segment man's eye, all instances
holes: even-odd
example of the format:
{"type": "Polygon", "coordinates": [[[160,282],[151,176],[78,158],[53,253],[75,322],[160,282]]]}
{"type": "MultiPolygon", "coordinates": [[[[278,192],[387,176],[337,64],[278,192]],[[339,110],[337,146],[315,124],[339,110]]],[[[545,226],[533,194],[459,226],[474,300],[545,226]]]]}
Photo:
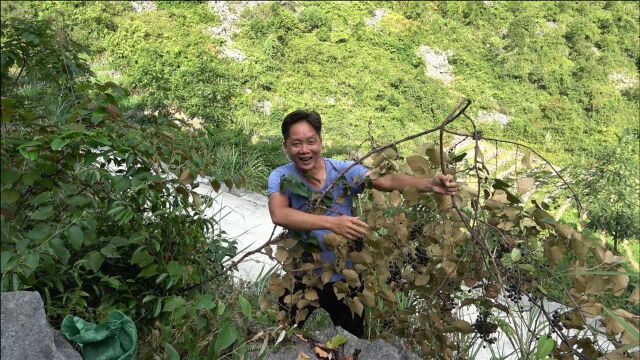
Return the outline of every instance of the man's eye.
{"type": "Polygon", "coordinates": [[[307,143],[311,145],[315,144],[315,140],[312,140],[307,143]]]}

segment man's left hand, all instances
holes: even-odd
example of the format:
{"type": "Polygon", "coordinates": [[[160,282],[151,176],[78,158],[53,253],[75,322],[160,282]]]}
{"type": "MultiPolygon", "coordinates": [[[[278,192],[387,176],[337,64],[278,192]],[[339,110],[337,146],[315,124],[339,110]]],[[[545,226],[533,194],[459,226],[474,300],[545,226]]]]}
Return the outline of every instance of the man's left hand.
{"type": "Polygon", "coordinates": [[[450,175],[439,174],[432,178],[432,192],[445,195],[451,195],[453,196],[457,194],[458,186],[457,182],[455,182],[454,177],[450,175]]]}

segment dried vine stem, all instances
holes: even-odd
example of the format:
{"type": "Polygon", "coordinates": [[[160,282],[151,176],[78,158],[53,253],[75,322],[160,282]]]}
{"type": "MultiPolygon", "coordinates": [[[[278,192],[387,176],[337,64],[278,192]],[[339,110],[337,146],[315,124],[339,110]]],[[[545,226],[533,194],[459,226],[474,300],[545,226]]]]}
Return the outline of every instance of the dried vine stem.
{"type": "MultiPolygon", "coordinates": [[[[558,170],[544,157],[538,152],[534,149],[524,144],[514,141],[494,138],[490,137],[486,137],[481,134],[478,134],[479,139],[491,141],[508,143],[514,145],[521,146],[529,150],[545,162],[552,170],[562,181],[567,187],[571,192],[575,201],[578,212],[582,212],[582,207],[578,195],[569,184],[562,176],[558,170]]],[[[460,136],[472,137],[474,135],[465,133],[449,130],[444,130],[448,133],[460,136]]],[[[466,114],[462,114],[470,120],[471,120],[466,114]]]]}
{"type": "Polygon", "coordinates": [[[459,116],[463,115],[465,110],[471,105],[471,99],[464,99],[455,107],[438,127],[427,130],[408,136],[399,140],[373,149],[363,156],[356,160],[350,165],[340,172],[334,181],[330,183],[327,187],[314,202],[310,210],[312,211],[320,205],[320,203],[327,193],[331,191],[338,182],[340,178],[356,165],[361,163],[368,158],[388,148],[394,147],[401,143],[432,133],[439,130],[448,124],[456,120],[459,116]]]}

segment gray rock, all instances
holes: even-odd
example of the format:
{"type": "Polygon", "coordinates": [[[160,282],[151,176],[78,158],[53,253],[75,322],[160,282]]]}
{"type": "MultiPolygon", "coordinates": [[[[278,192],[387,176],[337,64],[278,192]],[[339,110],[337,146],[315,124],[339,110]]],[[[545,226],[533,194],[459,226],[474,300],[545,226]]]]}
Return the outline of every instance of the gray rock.
{"type": "Polygon", "coordinates": [[[82,360],[81,355],[75,351],[63,336],[49,326],[46,316],[42,299],[37,292],[18,291],[2,293],[0,300],[1,305],[0,318],[0,358],[7,360],[51,359],[58,360],[82,360]]]}
{"type": "Polygon", "coordinates": [[[344,357],[348,357],[354,355],[355,350],[361,350],[365,348],[369,344],[366,340],[358,338],[350,333],[339,326],[331,327],[321,330],[314,332],[312,335],[313,340],[320,343],[325,343],[332,339],[335,335],[341,335],[347,338],[347,342],[343,345],[341,351],[342,351],[341,355],[344,357]]]}
{"type": "Polygon", "coordinates": [[[372,342],[363,349],[358,356],[358,360],[401,360],[402,358],[400,354],[396,348],[390,344],[386,343],[384,340],[378,339],[372,342]]]}
{"type": "MultiPolygon", "coordinates": [[[[297,344],[295,346],[283,349],[277,352],[271,352],[267,351],[267,354],[264,358],[264,360],[297,360],[299,352],[303,352],[304,354],[308,355],[311,360],[318,360],[318,357],[316,356],[314,351],[304,344],[297,344]]],[[[246,355],[248,360],[253,360],[257,359],[258,352],[252,352],[246,355]]]]}

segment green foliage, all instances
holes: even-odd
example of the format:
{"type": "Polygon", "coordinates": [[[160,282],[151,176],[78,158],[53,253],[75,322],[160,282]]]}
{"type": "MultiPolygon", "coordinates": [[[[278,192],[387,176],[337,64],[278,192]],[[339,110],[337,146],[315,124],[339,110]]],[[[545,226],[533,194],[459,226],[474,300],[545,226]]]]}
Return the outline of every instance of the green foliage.
{"type": "Polygon", "coordinates": [[[618,241],[627,238],[640,238],[640,225],[637,220],[640,216],[638,205],[640,201],[638,189],[640,188],[640,170],[637,163],[638,155],[638,134],[629,129],[614,146],[606,147],[605,146],[591,154],[589,161],[577,164],[569,172],[574,179],[576,186],[582,191],[581,197],[584,202],[588,212],[588,226],[593,229],[604,230],[613,236],[615,244],[614,248],[616,252],[618,241]]]}
{"type": "MultiPolygon", "coordinates": [[[[1,291],[31,289],[43,294],[48,315],[56,327],[64,315],[75,314],[91,321],[103,321],[111,310],[119,309],[135,320],[146,346],[139,352],[143,359],[164,350],[170,359],[183,354],[198,357],[208,351],[203,342],[219,324],[227,324],[220,331],[220,345],[214,350],[219,356],[240,350],[230,347],[242,334],[234,323],[235,311],[225,311],[225,303],[233,302],[216,287],[229,287],[229,279],[224,275],[207,286],[199,285],[218,275],[224,260],[236,254],[235,242],[227,239],[214,219],[203,214],[202,208],[212,204],[194,192],[194,176],[201,173],[192,157],[175,149],[173,139],[181,134],[174,122],[162,114],[146,116],[143,127],[127,122],[119,105],[128,92],[116,84],[97,82],[82,59],[82,49],[67,37],[63,24],[41,21],[30,15],[14,11],[2,20],[2,53],[23,56],[2,63],[2,72],[11,81],[3,82],[1,159],[2,165],[1,191],[2,195],[0,245],[1,291]],[[23,90],[36,85],[41,91],[31,96],[23,90]],[[17,64],[24,67],[20,74],[14,71],[17,64]],[[48,78],[46,69],[52,69],[48,78]]],[[[252,308],[241,300],[240,313],[251,317],[252,308]]]]}

